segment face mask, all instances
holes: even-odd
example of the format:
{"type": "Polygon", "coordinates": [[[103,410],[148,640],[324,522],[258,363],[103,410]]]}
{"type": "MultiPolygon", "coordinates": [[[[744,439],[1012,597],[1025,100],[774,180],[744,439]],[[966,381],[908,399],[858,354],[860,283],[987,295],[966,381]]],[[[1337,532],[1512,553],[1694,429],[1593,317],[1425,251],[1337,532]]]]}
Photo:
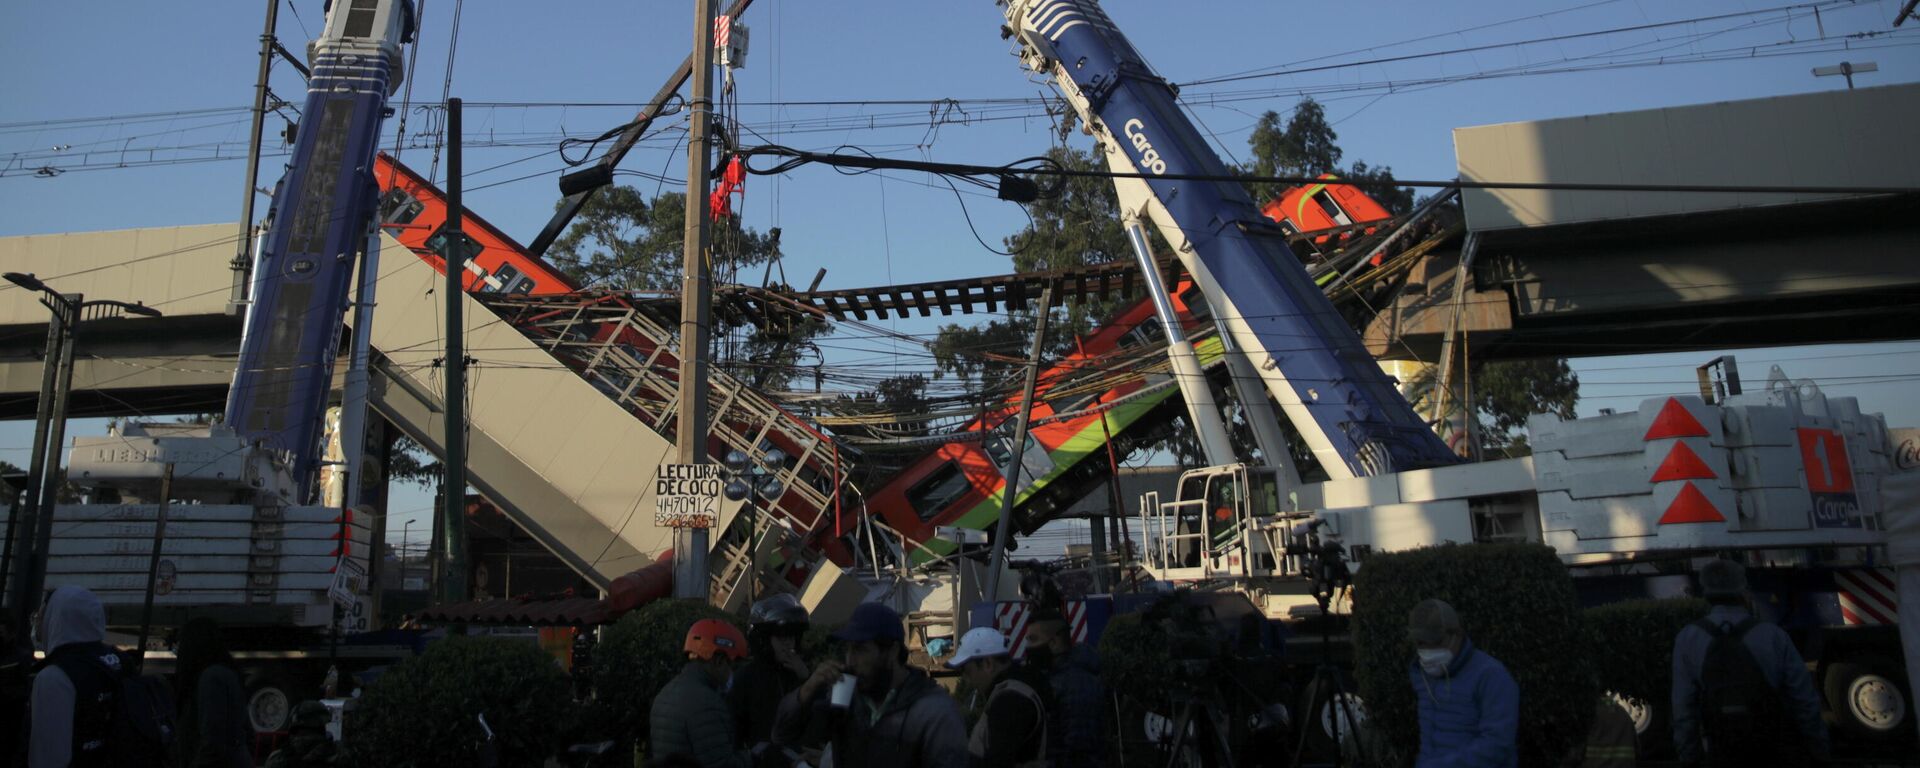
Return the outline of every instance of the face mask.
{"type": "Polygon", "coordinates": [[[1445,677],[1453,658],[1453,651],[1446,649],[1418,649],[1419,664],[1426,674],[1433,677],[1445,677]]]}
{"type": "Polygon", "coordinates": [[[1055,658],[1051,649],[1044,645],[1030,645],[1026,651],[1025,658],[1028,664],[1043,668],[1050,666],[1055,658]]]}

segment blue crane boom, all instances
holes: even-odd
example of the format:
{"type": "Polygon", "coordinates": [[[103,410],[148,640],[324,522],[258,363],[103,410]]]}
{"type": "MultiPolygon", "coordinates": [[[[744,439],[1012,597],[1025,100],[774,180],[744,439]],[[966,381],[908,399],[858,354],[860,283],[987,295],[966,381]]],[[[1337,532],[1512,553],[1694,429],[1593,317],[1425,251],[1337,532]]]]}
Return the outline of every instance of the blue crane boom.
{"type": "Polygon", "coordinates": [[[1261,213],[1238,182],[1173,180],[1167,174],[1224,177],[1230,173],[1178,105],[1175,90],[1150,67],[1094,0],[1005,0],[1007,31],[1017,36],[1024,65],[1050,78],[1100,143],[1112,170],[1141,176],[1115,179],[1123,215],[1150,218],[1170,243],[1237,347],[1252,363],[1269,393],[1332,478],[1367,476],[1457,462],[1457,458],[1413,410],[1285,244],[1284,233],[1261,213]]]}
{"type": "Polygon", "coordinates": [[[287,455],[300,499],[309,496],[319,464],[321,429],[357,257],[371,238],[379,191],[372,173],[380,126],[388,110],[386,101],[402,81],[401,48],[414,34],[411,5],[405,0],[343,0],[329,4],[324,34],[309,44],[311,73],[301,129],[285,174],[275,191],[262,248],[254,266],[251,297],[239,360],[224,416],[225,423],[246,440],[287,455]]]}

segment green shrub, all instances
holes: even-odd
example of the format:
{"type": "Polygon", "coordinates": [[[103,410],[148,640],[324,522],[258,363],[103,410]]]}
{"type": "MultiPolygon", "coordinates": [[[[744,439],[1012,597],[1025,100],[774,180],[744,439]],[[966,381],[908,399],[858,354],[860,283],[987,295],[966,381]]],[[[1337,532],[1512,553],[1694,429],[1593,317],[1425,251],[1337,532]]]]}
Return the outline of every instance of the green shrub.
{"type": "Polygon", "coordinates": [[[1355,674],[1369,714],[1401,754],[1414,755],[1418,744],[1418,724],[1409,672],[1415,654],[1407,636],[1407,616],[1413,605],[1426,598],[1439,598],[1455,606],[1474,645],[1505,664],[1521,689],[1519,744],[1522,765],[1554,765],[1585,739],[1597,695],[1582,620],[1569,574],[1551,548],[1542,545],[1476,544],[1372,555],[1355,574],[1353,634],[1355,674]]]}
{"type": "Polygon", "coordinates": [[[1122,698],[1149,707],[1158,707],[1170,697],[1174,684],[1173,666],[1166,635],[1157,623],[1143,620],[1144,613],[1133,613],[1114,616],[1105,629],[1098,647],[1102,678],[1108,688],[1122,698]]]}
{"type": "Polygon", "coordinates": [[[1642,736],[1643,756],[1664,755],[1672,743],[1668,729],[1671,688],[1671,660],[1675,637],[1685,625],[1704,616],[1709,609],[1706,601],[1695,598],[1628,600],[1589,608],[1584,613],[1596,676],[1601,689],[1635,699],[1650,708],[1650,727],[1642,736]]]}
{"type": "Polygon", "coordinates": [[[594,726],[599,735],[632,745],[646,738],[652,700],[666,684],[683,669],[686,661],[683,645],[687,630],[697,620],[716,617],[740,625],[739,618],[697,600],[658,600],[628,614],[606,629],[595,649],[592,675],[595,693],[594,726]]]}
{"type": "Polygon", "coordinates": [[[484,735],[476,717],[483,713],[496,738],[502,765],[538,765],[557,751],[576,718],[568,679],[552,658],[531,642],[498,638],[453,637],[433,644],[425,653],[396,665],[368,687],[346,717],[343,764],[398,766],[404,768],[464,767],[475,764],[484,735]]]}
{"type": "Polygon", "coordinates": [[[1675,638],[1685,625],[1706,615],[1709,605],[1703,600],[1692,598],[1627,600],[1590,608],[1583,612],[1587,631],[1593,646],[1593,658],[1598,680],[1603,689],[1647,702],[1662,702],[1670,697],[1672,652],[1675,638]]]}

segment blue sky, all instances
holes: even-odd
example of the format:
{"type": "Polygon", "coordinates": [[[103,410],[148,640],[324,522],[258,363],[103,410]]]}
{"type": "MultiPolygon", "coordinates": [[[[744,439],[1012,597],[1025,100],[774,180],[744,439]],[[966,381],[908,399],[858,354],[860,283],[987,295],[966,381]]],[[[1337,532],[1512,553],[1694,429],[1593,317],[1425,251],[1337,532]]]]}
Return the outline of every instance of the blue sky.
{"type": "MultiPolygon", "coordinates": [[[[1920,81],[1920,24],[1846,43],[1874,49],[1771,56],[1841,45],[1848,35],[1890,31],[1896,0],[1774,11],[1784,0],[1574,0],[1455,3],[1110,0],[1108,12],[1164,77],[1181,83],[1255,70],[1315,68],[1319,71],[1185,88],[1190,111],[1232,159],[1245,156],[1245,137],[1260,111],[1290,109],[1304,90],[1320,94],[1348,159],[1390,165],[1403,178],[1448,178],[1454,174],[1451,128],[1843,88],[1839,78],[1813,78],[1808,69],[1845,60],[1878,62],[1881,71],[1859,77],[1861,86],[1920,81]],[[1721,19],[1505,47],[1498,44],[1712,16],[1721,19]],[[1731,56],[1739,48],[1755,56],[1711,63],[1623,66],[1655,55],[1681,59],[1731,56]],[[1355,66],[1324,66],[1462,48],[1477,51],[1355,66]],[[1591,71],[1489,78],[1489,74],[1546,68],[1591,71]]],[[[100,1],[5,4],[0,16],[0,236],[233,221],[239,217],[246,129],[263,9],[261,2],[164,3],[100,1]],[[41,164],[67,170],[53,179],[32,176],[41,164]]],[[[1055,139],[1036,98],[1051,92],[1020,69],[998,34],[998,10],[988,1],[759,0],[741,22],[753,29],[749,65],[738,73],[739,118],[767,141],[816,150],[851,145],[889,156],[997,164],[1040,153],[1055,139]]],[[[556,199],[557,139],[590,136],[625,121],[689,49],[691,2],[504,3],[478,0],[463,11],[449,92],[468,100],[468,206],[523,241],[539,230],[556,199]]],[[[1017,207],[985,197],[965,197],[966,216],[950,189],[924,176],[897,173],[844,176],[824,168],[802,168],[786,179],[751,178],[742,213],[749,227],[782,227],[789,281],[802,284],[824,266],[826,288],[951,278],[1008,272],[1008,259],[983,249],[1026,223],[1017,207]]],[[[1829,391],[1857,396],[1898,426],[1920,424],[1908,377],[1920,372],[1920,344],[1758,350],[1742,355],[1749,378],[1777,361],[1794,374],[1835,377],[1829,391]]],[[[1582,359],[1583,411],[1634,408],[1640,398],[1692,390],[1692,369],[1710,353],[1582,359]]],[[[429,0],[411,84],[414,103],[441,100],[455,0],[429,0]]],[[[628,157],[623,169],[682,177],[679,123],[670,123],[628,157]]],[[[832,354],[915,370],[926,367],[906,346],[852,334],[832,354]]],[[[296,52],[322,22],[319,1],[283,4],[278,34],[296,52]]],[[[402,160],[424,172],[432,166],[432,113],[405,109],[408,135],[402,160]]],[[[298,73],[276,65],[273,90],[297,106],[304,96],[298,73]]],[[[22,462],[26,430],[0,425],[0,457],[22,462]]],[[[255,186],[272,186],[281,161],[269,158],[255,186]]],[[[394,511],[423,510],[429,503],[403,493],[394,511]]],[[[926,335],[934,325],[903,320],[897,330],[926,335]]],[[[281,117],[268,120],[268,147],[277,150],[281,117]]],[[[657,182],[624,176],[650,192],[657,182]]]]}

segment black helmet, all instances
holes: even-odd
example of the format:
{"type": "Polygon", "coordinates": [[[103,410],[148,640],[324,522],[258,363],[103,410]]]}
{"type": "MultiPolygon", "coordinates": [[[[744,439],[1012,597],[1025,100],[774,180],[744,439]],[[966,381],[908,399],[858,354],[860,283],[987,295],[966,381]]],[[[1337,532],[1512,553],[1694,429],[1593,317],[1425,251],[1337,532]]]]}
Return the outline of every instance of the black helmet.
{"type": "Polygon", "coordinates": [[[809,616],[807,611],[792,594],[779,594],[760,600],[752,605],[750,611],[750,625],[756,629],[805,629],[809,624],[809,616]]]}

